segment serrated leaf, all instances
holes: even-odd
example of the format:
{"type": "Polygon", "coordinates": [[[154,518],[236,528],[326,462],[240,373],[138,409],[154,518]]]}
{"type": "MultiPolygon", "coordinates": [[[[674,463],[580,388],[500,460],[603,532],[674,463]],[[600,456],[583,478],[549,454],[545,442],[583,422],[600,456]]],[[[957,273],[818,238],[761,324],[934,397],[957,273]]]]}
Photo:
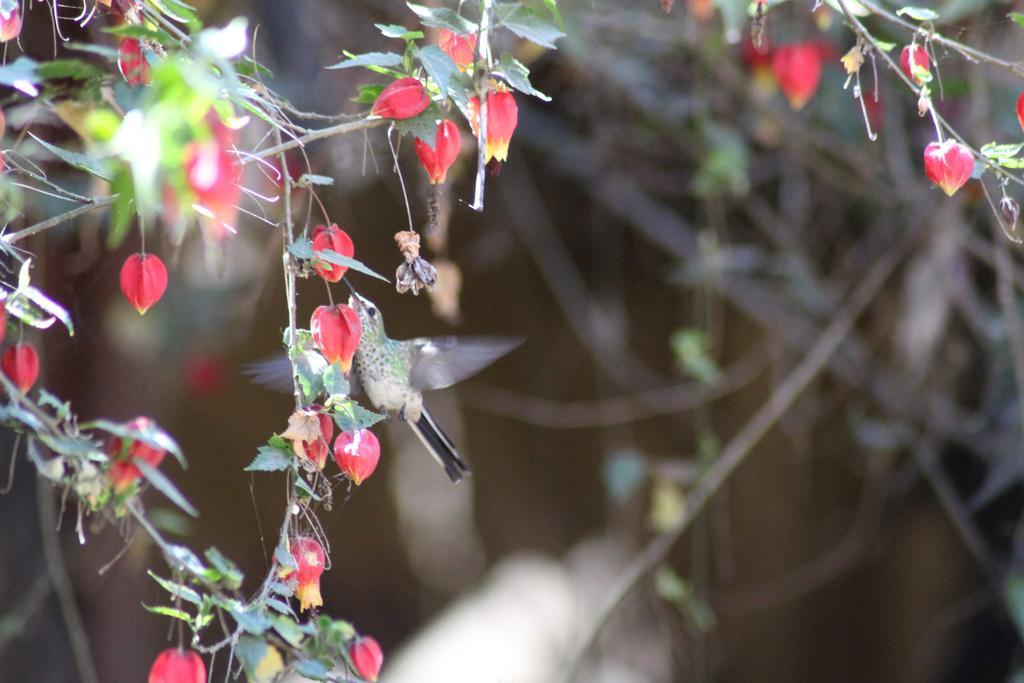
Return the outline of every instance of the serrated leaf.
{"type": "Polygon", "coordinates": [[[237,609],[230,609],[231,615],[242,629],[248,633],[254,635],[260,635],[270,628],[271,624],[269,619],[261,612],[257,610],[237,609]]]}
{"type": "Polygon", "coordinates": [[[324,389],[330,398],[337,400],[346,397],[350,390],[349,383],[345,376],[343,371],[338,363],[332,363],[324,372],[322,378],[324,389]]]}
{"type": "Polygon", "coordinates": [[[395,53],[372,52],[362,54],[354,55],[348,59],[333,65],[325,67],[328,69],[343,69],[357,67],[367,67],[371,66],[382,67],[392,67],[399,66],[403,63],[403,59],[402,55],[395,53]]]}
{"type": "Polygon", "coordinates": [[[147,571],[148,575],[173,596],[178,597],[188,602],[199,605],[203,602],[198,592],[182,584],[163,578],[151,571],[147,571]]]}
{"type": "MultiPolygon", "coordinates": [[[[286,583],[279,581],[275,581],[270,584],[270,589],[272,592],[285,598],[291,598],[294,594],[294,590],[286,583]]],[[[293,570],[295,567],[294,558],[292,558],[291,562],[293,570]]],[[[289,553],[288,557],[291,557],[289,553]]]]}
{"type": "Polygon", "coordinates": [[[304,639],[304,635],[300,627],[296,624],[294,620],[286,616],[282,615],[273,617],[272,623],[274,630],[286,641],[294,647],[299,647],[304,639]]]}
{"type": "Polygon", "coordinates": [[[384,419],[384,415],[367,410],[354,401],[351,400],[336,407],[333,413],[334,421],[342,432],[352,432],[367,428],[384,419]]]}
{"type": "Polygon", "coordinates": [[[221,574],[224,585],[231,590],[235,590],[239,588],[244,578],[243,572],[230,560],[225,556],[215,547],[209,547],[204,553],[206,557],[221,574]]]}
{"type": "MultiPolygon", "coordinates": [[[[294,558],[284,545],[280,545],[275,549],[274,558],[281,567],[294,570],[297,569],[297,564],[294,558]]],[[[290,588],[289,590],[289,596],[291,595],[290,588]]]]}
{"type": "Polygon", "coordinates": [[[293,462],[291,454],[283,450],[267,446],[263,446],[258,449],[258,454],[250,464],[244,468],[244,471],[261,471],[265,472],[284,471],[290,468],[293,462]]]}
{"type": "Polygon", "coordinates": [[[316,251],[316,257],[332,264],[344,266],[350,269],[376,278],[386,282],[390,282],[387,278],[377,273],[359,261],[330,250],[316,251]]]}
{"type": "Polygon", "coordinates": [[[495,9],[500,24],[518,36],[550,49],[557,49],[554,41],[566,35],[558,27],[548,21],[540,12],[520,3],[496,4],[495,9]]]}
{"type": "Polygon", "coordinates": [[[188,514],[194,517],[199,517],[198,512],[168,478],[159,470],[140,458],[134,458],[133,463],[153,486],[162,493],[172,502],[188,514]]]}
{"type": "Polygon", "coordinates": [[[525,94],[537,97],[544,101],[551,101],[550,97],[533,87],[529,80],[529,71],[527,67],[507,53],[503,53],[495,66],[495,73],[504,78],[511,87],[525,94]]]}
{"type": "Polygon", "coordinates": [[[905,6],[896,11],[897,16],[905,16],[916,21],[924,22],[929,21],[937,21],[941,16],[936,12],[928,8],[924,8],[915,6],[905,6]]]}
{"type": "Polygon", "coordinates": [[[142,603],[143,608],[152,613],[182,620],[191,623],[191,615],[182,610],[167,606],[152,606],[142,603]]]}
{"type": "Polygon", "coordinates": [[[456,87],[462,75],[449,55],[435,45],[430,45],[417,50],[415,54],[433,81],[437,84],[441,91],[452,97],[455,101],[464,107],[468,106],[469,99],[466,93],[467,87],[456,87]]]}
{"type": "Polygon", "coordinates": [[[272,609],[284,615],[293,615],[293,611],[289,605],[285,602],[276,598],[270,597],[265,600],[265,604],[272,609]]]}
{"type": "Polygon", "coordinates": [[[394,122],[395,127],[401,135],[409,135],[418,139],[435,141],[438,123],[441,117],[438,110],[435,106],[431,106],[422,113],[417,116],[408,119],[400,120],[394,122]]]}
{"type": "Polygon", "coordinates": [[[303,497],[310,498],[317,501],[321,501],[321,497],[317,495],[307,482],[302,477],[297,477],[294,483],[295,487],[303,497]]]}
{"type": "Polygon", "coordinates": [[[990,142],[983,146],[980,151],[984,156],[994,159],[1002,159],[1011,158],[1017,156],[1024,147],[1024,143],[1002,143],[990,142]]]}
{"type": "Polygon", "coordinates": [[[375,25],[385,37],[408,40],[417,40],[421,39],[425,36],[422,31],[408,29],[402,25],[392,24],[378,24],[375,25]]]}
{"type": "Polygon", "coordinates": [[[439,28],[446,28],[462,35],[477,33],[477,25],[462,17],[451,9],[442,7],[434,8],[407,2],[407,6],[418,16],[424,25],[439,28]]]}
{"type": "Polygon", "coordinates": [[[66,163],[75,168],[107,181],[113,181],[113,175],[103,163],[85,154],[69,151],[51,144],[39,138],[34,133],[28,133],[36,142],[66,163]]]}

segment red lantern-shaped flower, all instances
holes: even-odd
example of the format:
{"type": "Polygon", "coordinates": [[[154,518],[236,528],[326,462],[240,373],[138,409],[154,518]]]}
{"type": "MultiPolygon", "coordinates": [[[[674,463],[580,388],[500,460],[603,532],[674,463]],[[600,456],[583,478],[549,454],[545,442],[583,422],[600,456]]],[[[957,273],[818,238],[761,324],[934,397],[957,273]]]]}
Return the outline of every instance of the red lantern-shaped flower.
{"type": "Polygon", "coordinates": [[[120,272],[120,287],[124,296],[139,313],[143,314],[162,297],[166,289],[168,281],[168,275],[162,260],[157,256],[140,252],[129,256],[124,263],[120,272]]]}
{"type": "Polygon", "coordinates": [[[313,462],[320,471],[324,468],[330,448],[330,442],[333,436],[334,425],[330,415],[320,411],[317,416],[320,428],[320,438],[314,441],[293,440],[293,447],[297,455],[313,462]]]}
{"type": "Polygon", "coordinates": [[[926,77],[930,69],[930,59],[927,50],[924,46],[916,44],[904,46],[901,52],[900,59],[900,66],[902,71],[917,84],[920,85],[926,81],[926,77]]]}
{"type": "Polygon", "coordinates": [[[337,437],[334,446],[334,458],[338,466],[344,474],[358,486],[372,475],[376,468],[380,457],[380,444],[374,433],[368,429],[363,429],[353,432],[344,432],[337,437]]]}
{"type": "MultiPolygon", "coordinates": [[[[486,157],[488,161],[495,159],[502,162],[506,161],[510,141],[518,122],[518,108],[512,93],[507,91],[502,85],[490,92],[487,98],[487,122],[486,157]]],[[[476,96],[470,99],[470,122],[475,136],[479,136],[479,118],[480,102],[476,96]]]]}
{"type": "Polygon", "coordinates": [[[196,199],[194,207],[203,217],[203,232],[208,241],[216,243],[224,240],[233,232],[237,211],[236,205],[240,192],[239,184],[241,170],[235,158],[228,150],[228,143],[214,128],[215,139],[189,143],[184,152],[184,162],[188,184],[196,199]]]}
{"type": "Polygon", "coordinates": [[[422,84],[417,78],[405,77],[394,81],[386,86],[377,97],[371,109],[371,114],[382,118],[395,119],[406,119],[414,117],[426,110],[430,103],[430,98],[422,84]]]}
{"type": "Polygon", "coordinates": [[[947,139],[944,143],[932,142],[926,148],[924,154],[925,173],[931,181],[937,185],[949,196],[955,194],[970,178],[973,171],[975,161],[971,152],[963,145],[952,139],[947,139]]]}
{"type": "Polygon", "coordinates": [[[441,29],[438,38],[438,47],[447,54],[461,71],[465,71],[474,61],[478,37],[474,34],[462,35],[448,29],[441,29]]]}
{"type": "Polygon", "coordinates": [[[22,28],[22,19],[20,3],[8,9],[0,8],[0,42],[7,42],[18,37],[22,28]]]}
{"type": "MultiPolygon", "coordinates": [[[[290,552],[297,566],[294,572],[297,582],[295,593],[300,601],[300,611],[322,606],[323,602],[320,590],[320,579],[325,567],[326,555],[320,543],[311,537],[298,537],[291,540],[290,545],[290,552]]],[[[290,577],[293,572],[289,570],[285,574],[290,577]]]]}
{"type": "Polygon", "coordinates": [[[354,245],[349,235],[335,224],[331,224],[328,228],[322,225],[316,226],[312,234],[312,248],[314,252],[313,268],[318,275],[328,282],[339,282],[347,271],[349,267],[331,263],[317,257],[316,252],[328,250],[349,258],[354,257],[354,245]]]}
{"type": "Polygon", "coordinates": [[[120,72],[128,85],[135,86],[149,84],[149,65],[139,40],[134,38],[127,38],[121,41],[118,53],[118,65],[120,72]]]}
{"type": "Polygon", "coordinates": [[[373,682],[377,681],[383,662],[383,653],[377,641],[372,636],[364,636],[356,639],[349,647],[349,656],[352,662],[355,672],[361,679],[373,682]]]}
{"type": "Polygon", "coordinates": [[[1019,123],[1024,130],[1024,91],[1018,97],[1016,104],[1016,111],[1019,123]]]}
{"type": "Polygon", "coordinates": [[[4,353],[0,362],[4,375],[24,393],[28,392],[37,380],[39,372],[39,360],[37,352],[31,344],[21,343],[9,347],[4,353]]]}
{"type": "Polygon", "coordinates": [[[358,347],[362,330],[358,316],[352,308],[344,304],[332,306],[320,306],[314,312],[311,319],[311,329],[314,345],[322,353],[329,363],[339,363],[344,372],[348,373],[351,367],[352,359],[358,347]]]}
{"type": "Polygon", "coordinates": [[[802,109],[814,94],[820,82],[822,59],[822,48],[817,42],[808,42],[777,47],[773,52],[772,65],[777,82],[794,110],[802,109]]]}
{"type": "MultiPolygon", "coordinates": [[[[140,439],[126,441],[118,437],[114,437],[108,442],[106,451],[111,462],[108,472],[108,477],[115,492],[120,494],[143,476],[136,464],[138,460],[144,461],[154,468],[160,465],[166,454],[165,450],[151,446],[140,439]]],[[[145,417],[137,417],[128,424],[130,430],[142,432],[151,428],[153,421],[145,417]]]]}
{"type": "Polygon", "coordinates": [[[452,120],[444,119],[438,126],[435,136],[433,147],[417,137],[414,141],[415,151],[421,163],[425,169],[432,184],[439,184],[445,181],[447,171],[457,158],[461,148],[461,135],[456,125],[452,120]]]}
{"type": "Polygon", "coordinates": [[[205,665],[201,657],[195,651],[173,648],[162,651],[154,662],[149,674],[148,683],[207,683],[207,674],[205,665]]]}

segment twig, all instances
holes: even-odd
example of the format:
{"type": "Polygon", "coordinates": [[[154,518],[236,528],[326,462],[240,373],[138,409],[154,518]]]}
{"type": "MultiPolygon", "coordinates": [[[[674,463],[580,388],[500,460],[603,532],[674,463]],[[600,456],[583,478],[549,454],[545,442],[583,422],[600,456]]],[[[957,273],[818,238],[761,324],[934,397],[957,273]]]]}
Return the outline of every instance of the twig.
{"type": "Polygon", "coordinates": [[[272,147],[261,150],[239,160],[240,165],[247,164],[254,160],[268,158],[317,140],[372,128],[389,123],[388,119],[372,118],[368,117],[351,122],[340,124],[317,130],[285,142],[280,142],[272,147]]]}
{"type": "Polygon", "coordinates": [[[584,658],[605,624],[625,598],[640,581],[658,566],[691,523],[728,479],[736,468],[782,416],[802,392],[823,369],[852,329],[854,322],[866,308],[882,285],[894,271],[916,239],[916,230],[910,233],[878,260],[853,291],[814,345],[799,364],[774,390],[768,400],[733,438],[701,478],[696,488],[688,497],[685,511],[671,528],[653,538],[614,583],[605,602],[600,606],[571,658],[565,679],[567,683],[575,680],[584,658]]]}
{"type": "Polygon", "coordinates": [[[80,682],[85,683],[98,683],[98,677],[91,656],[87,634],[76,604],[76,596],[64,563],[57,533],[57,518],[51,486],[41,477],[37,477],[37,504],[47,572],[57,596],[74,656],[80,682]]]}
{"type": "Polygon", "coordinates": [[[57,226],[98,209],[107,207],[117,200],[118,194],[105,197],[93,199],[88,203],[10,234],[0,236],[0,240],[8,244],[12,244],[22,239],[57,226]]]}

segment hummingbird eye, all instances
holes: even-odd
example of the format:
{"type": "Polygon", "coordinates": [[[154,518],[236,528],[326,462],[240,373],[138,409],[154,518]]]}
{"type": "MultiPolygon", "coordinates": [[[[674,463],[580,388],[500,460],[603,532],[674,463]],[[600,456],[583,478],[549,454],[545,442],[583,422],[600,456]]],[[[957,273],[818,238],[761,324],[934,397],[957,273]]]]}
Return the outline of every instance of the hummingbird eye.
{"type": "Polygon", "coordinates": [[[368,307],[367,313],[371,318],[375,317],[377,313],[377,309],[376,309],[372,307],[368,307]]]}

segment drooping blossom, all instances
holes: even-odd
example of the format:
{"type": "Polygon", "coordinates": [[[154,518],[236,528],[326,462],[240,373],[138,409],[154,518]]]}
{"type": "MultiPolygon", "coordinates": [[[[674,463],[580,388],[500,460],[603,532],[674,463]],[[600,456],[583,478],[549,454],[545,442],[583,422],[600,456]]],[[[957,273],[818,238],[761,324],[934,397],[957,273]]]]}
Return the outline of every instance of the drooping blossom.
{"type": "Polygon", "coordinates": [[[377,682],[383,662],[383,655],[380,645],[372,636],[363,636],[355,639],[350,646],[348,652],[356,674],[365,681],[377,682]]]}
{"type": "Polygon", "coordinates": [[[372,475],[376,468],[380,457],[380,446],[379,441],[373,432],[368,429],[362,429],[352,432],[344,432],[337,437],[334,446],[334,458],[340,470],[354,483],[358,486],[372,475]]]}
{"type": "Polygon", "coordinates": [[[338,363],[344,372],[348,373],[351,367],[353,357],[358,347],[362,330],[361,323],[357,314],[350,306],[342,304],[331,306],[319,306],[312,315],[310,328],[314,344],[329,363],[338,363]]]}
{"type": "Polygon", "coordinates": [[[338,282],[348,270],[347,266],[333,264],[316,256],[319,251],[332,251],[342,256],[350,258],[354,257],[354,245],[350,236],[335,224],[329,226],[318,225],[314,228],[311,240],[314,253],[313,266],[314,270],[320,277],[329,282],[338,282]]]}
{"type": "Polygon", "coordinates": [[[312,537],[302,536],[291,539],[290,544],[290,552],[297,566],[294,570],[288,569],[281,573],[286,578],[294,575],[297,581],[295,592],[300,601],[300,611],[322,606],[323,602],[320,590],[320,579],[325,567],[326,559],[326,554],[320,543],[312,537]]]}
{"type": "Polygon", "coordinates": [[[457,158],[461,148],[461,135],[455,123],[448,118],[439,123],[432,146],[418,137],[413,140],[416,153],[432,184],[439,184],[445,181],[447,171],[457,158]]]}
{"type": "Polygon", "coordinates": [[[149,673],[148,683],[207,683],[207,674],[205,665],[199,654],[194,651],[175,648],[170,648],[160,653],[154,662],[149,673]]]}
{"type": "Polygon", "coordinates": [[[166,289],[168,282],[168,275],[165,267],[161,259],[155,255],[141,252],[130,255],[125,261],[120,272],[119,282],[122,293],[132,306],[141,314],[145,314],[148,309],[161,299],[166,289]]]}
{"type": "Polygon", "coordinates": [[[22,393],[27,393],[36,382],[39,372],[39,358],[35,349],[30,343],[18,343],[7,348],[0,361],[0,365],[5,376],[18,387],[22,393]]]}
{"type": "Polygon", "coordinates": [[[461,35],[448,29],[441,29],[438,38],[438,47],[447,54],[461,71],[465,71],[474,61],[477,44],[477,36],[473,34],[461,35]]]}
{"type": "MultiPolygon", "coordinates": [[[[489,92],[487,98],[486,161],[493,159],[502,162],[507,160],[509,144],[518,122],[518,108],[513,95],[503,86],[499,86],[489,92]]],[[[474,135],[479,137],[480,101],[476,96],[470,99],[470,122],[474,135]]]]}
{"type": "Polygon", "coordinates": [[[401,120],[414,117],[426,110],[430,103],[430,98],[421,82],[417,78],[407,77],[393,81],[384,88],[376,99],[371,109],[371,114],[383,118],[401,120]]]}
{"type": "Polygon", "coordinates": [[[822,63],[822,48],[817,42],[802,43],[779,46],[774,49],[772,59],[772,68],[780,88],[794,110],[801,110],[815,93],[820,83],[822,63]]]}
{"type": "Polygon", "coordinates": [[[924,154],[924,164],[926,174],[931,181],[937,185],[949,196],[955,194],[970,178],[974,168],[975,161],[971,152],[963,145],[952,139],[947,139],[944,143],[932,142],[926,148],[924,154]]]}

